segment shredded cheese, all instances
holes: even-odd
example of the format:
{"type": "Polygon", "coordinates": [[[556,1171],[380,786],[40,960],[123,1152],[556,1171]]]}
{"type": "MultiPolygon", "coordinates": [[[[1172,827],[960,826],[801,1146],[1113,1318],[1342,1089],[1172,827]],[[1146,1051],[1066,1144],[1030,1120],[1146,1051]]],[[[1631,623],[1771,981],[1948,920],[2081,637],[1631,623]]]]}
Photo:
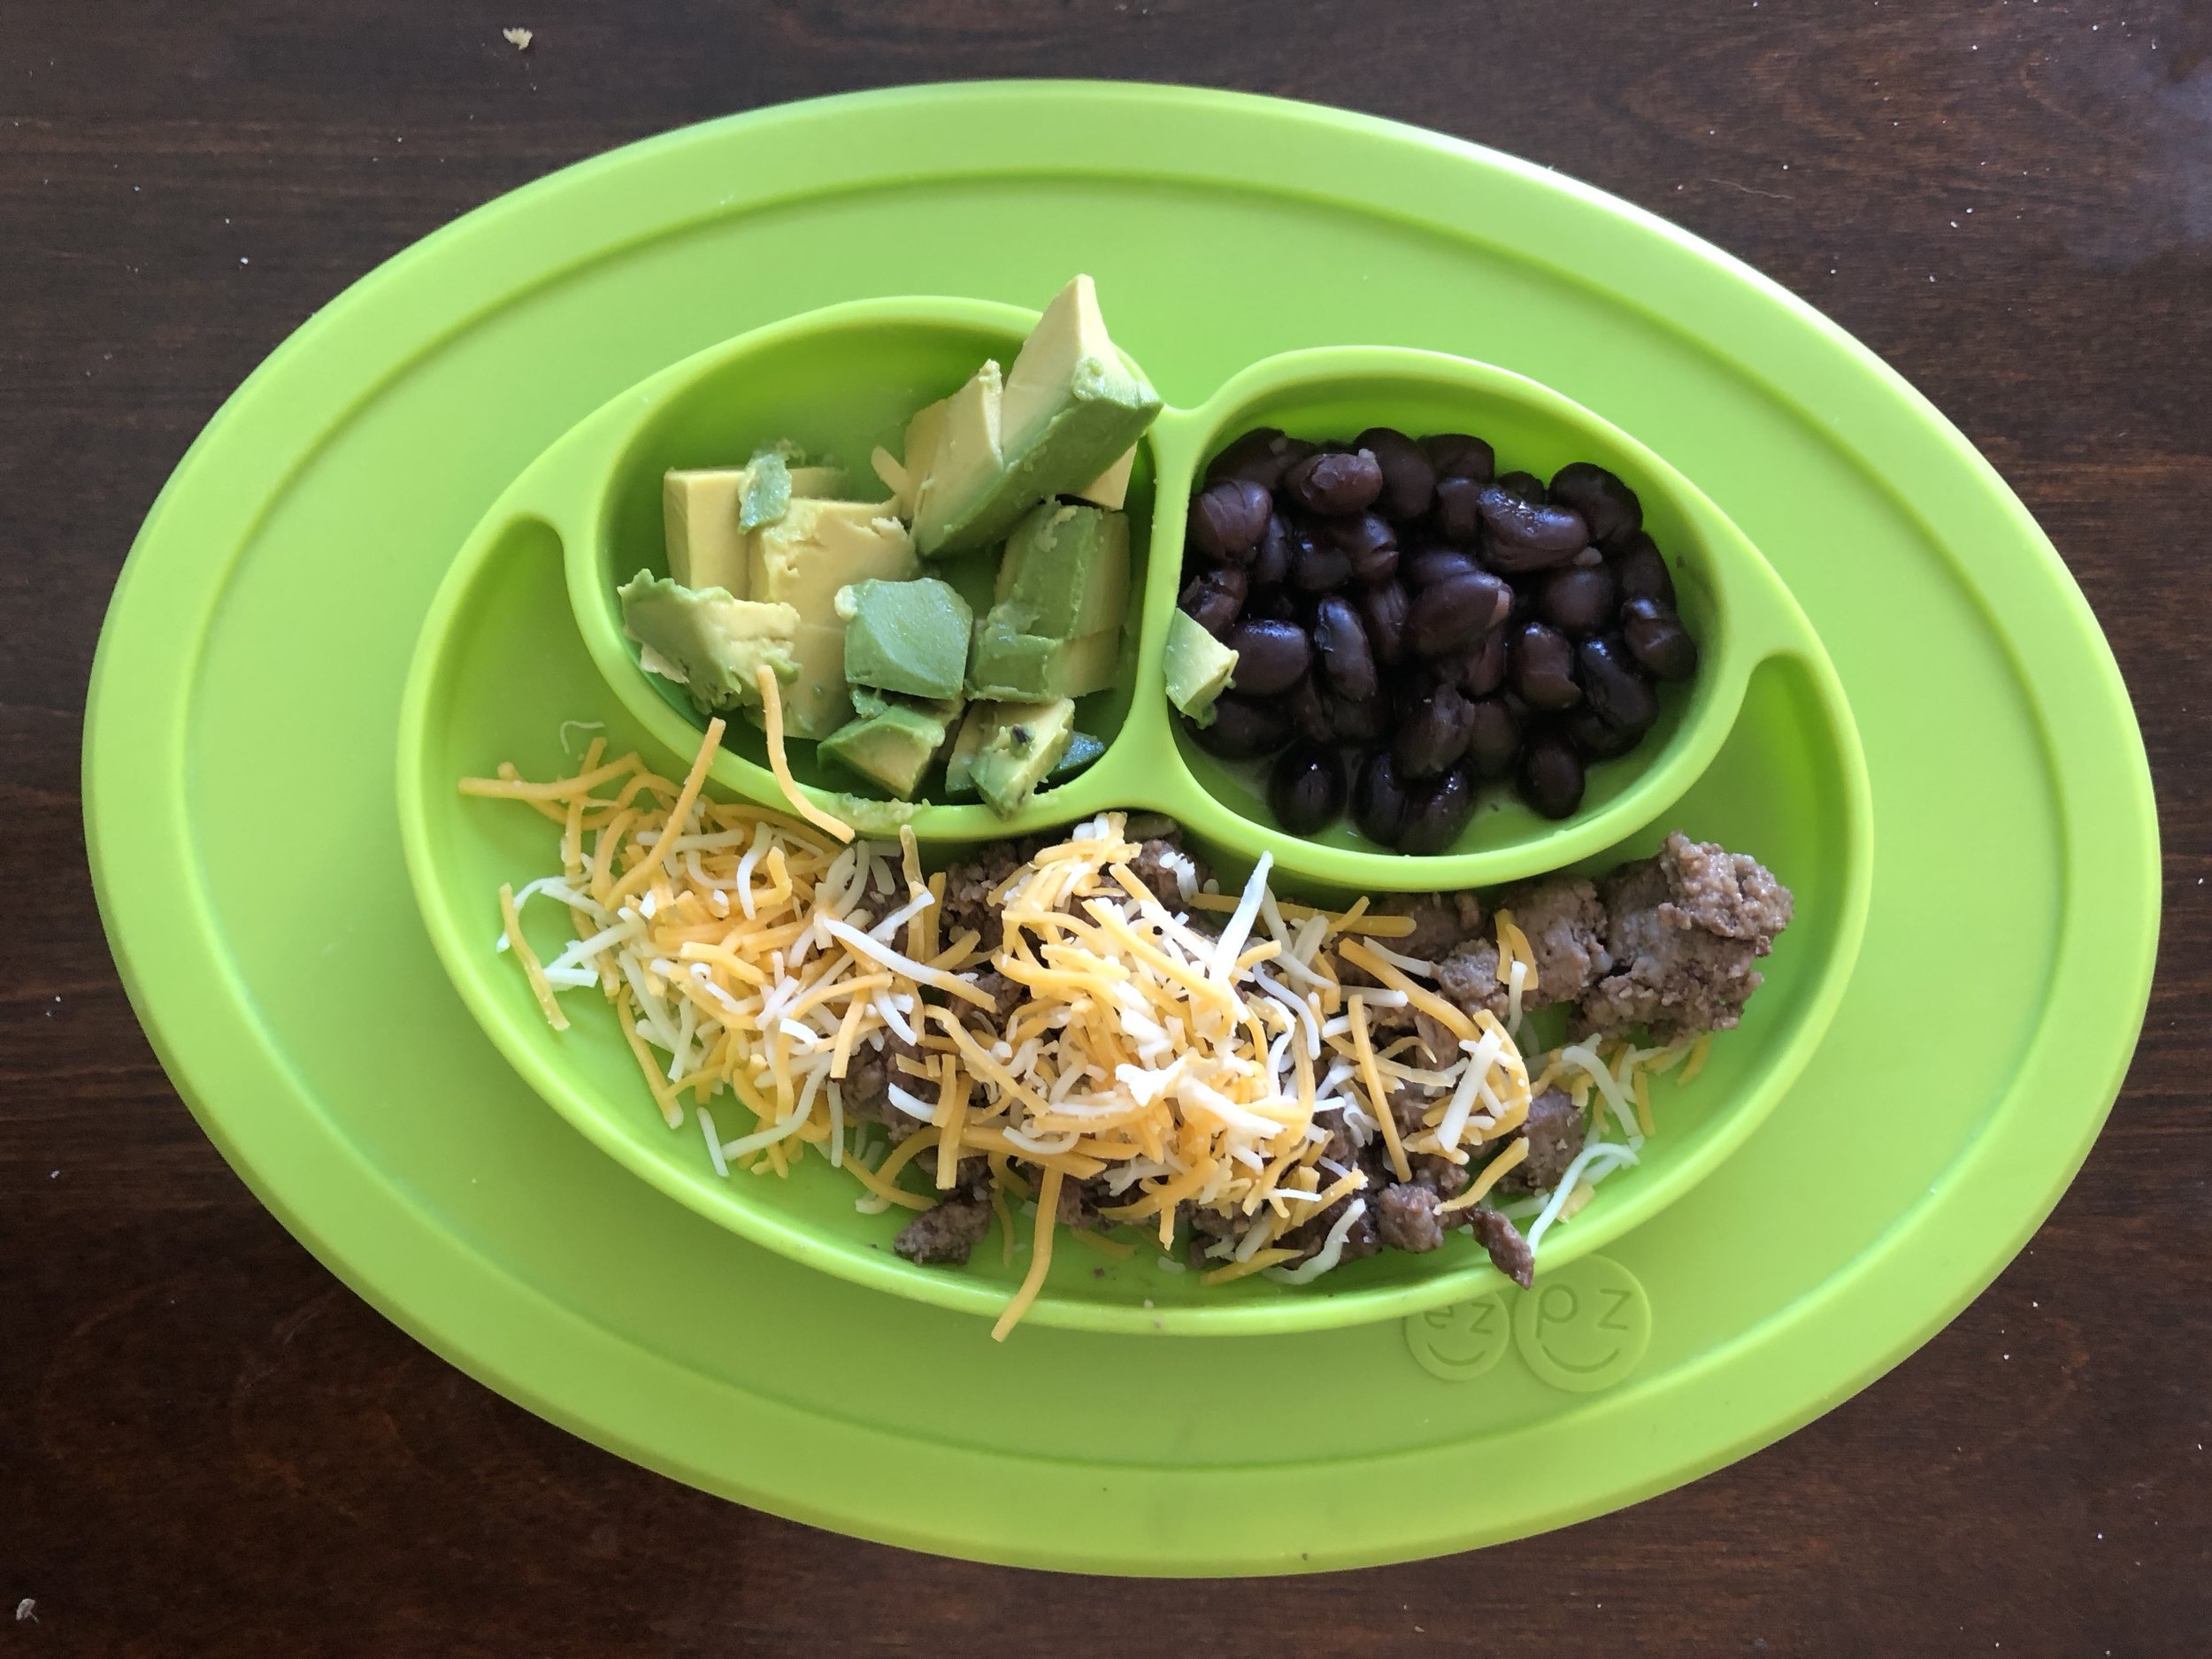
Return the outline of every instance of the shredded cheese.
{"type": "Polygon", "coordinates": [[[762,696],[766,747],[772,772],[783,796],[799,816],[842,842],[851,842],[855,833],[850,826],[814,803],[798,787],[789,769],[785,746],[780,685],[771,665],[763,662],[757,669],[757,682],[762,696]]]}

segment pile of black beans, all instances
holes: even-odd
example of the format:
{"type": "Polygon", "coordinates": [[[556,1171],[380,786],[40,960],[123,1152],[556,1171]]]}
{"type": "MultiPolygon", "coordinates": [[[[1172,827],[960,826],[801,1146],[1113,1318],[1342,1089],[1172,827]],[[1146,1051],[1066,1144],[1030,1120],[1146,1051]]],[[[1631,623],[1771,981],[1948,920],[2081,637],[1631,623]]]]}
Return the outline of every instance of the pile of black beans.
{"type": "Polygon", "coordinates": [[[1535,811],[1563,819],[1580,805],[1587,764],[1628,753],[1659,717],[1658,681],[1686,681],[1696,672],[1698,647],[1678,615],[1669,566],[1642,526],[1640,499],[1618,477],[1590,463],[1571,463],[1547,483],[1526,472],[1497,473],[1492,445],[1471,435],[1369,429],[1348,443],[1315,443],[1269,428],[1247,433],[1217,456],[1190,506],[1180,607],[1239,654],[1232,686],[1192,736],[1207,751],[1234,761],[1272,757],[1266,794],[1276,821],[1294,833],[1314,833],[1349,812],[1368,839],[1412,855],[1441,852],[1462,833],[1483,784],[1509,778],[1535,811]]]}

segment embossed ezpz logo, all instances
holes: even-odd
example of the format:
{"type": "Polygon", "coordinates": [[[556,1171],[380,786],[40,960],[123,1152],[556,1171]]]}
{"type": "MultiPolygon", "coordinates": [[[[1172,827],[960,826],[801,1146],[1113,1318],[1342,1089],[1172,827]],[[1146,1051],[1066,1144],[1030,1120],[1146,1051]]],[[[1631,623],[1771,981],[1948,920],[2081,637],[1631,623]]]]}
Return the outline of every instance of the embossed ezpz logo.
{"type": "Polygon", "coordinates": [[[1489,1371],[1512,1346],[1538,1379],[1563,1391],[1589,1394],[1611,1386],[1632,1374],[1649,1345],[1651,1310],[1644,1288],[1630,1271],[1609,1258],[1592,1256],[1561,1268],[1507,1305],[1493,1295],[1409,1316],[1402,1323],[1410,1356],[1431,1374],[1447,1382],[1470,1382],[1489,1371]]]}

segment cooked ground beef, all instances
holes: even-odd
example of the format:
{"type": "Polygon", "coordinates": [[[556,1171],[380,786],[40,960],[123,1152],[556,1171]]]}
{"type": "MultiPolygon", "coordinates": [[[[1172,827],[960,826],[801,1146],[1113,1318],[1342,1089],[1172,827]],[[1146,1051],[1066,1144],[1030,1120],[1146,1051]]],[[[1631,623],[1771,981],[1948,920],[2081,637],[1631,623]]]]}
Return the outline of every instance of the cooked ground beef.
{"type": "Polygon", "coordinates": [[[955,1004],[960,1020],[979,1035],[995,1041],[1002,1034],[1014,1012],[1026,998],[1023,986],[993,968],[979,972],[974,981],[976,988],[993,999],[993,1006],[989,1010],[962,999],[955,1004]]]}
{"type": "Polygon", "coordinates": [[[1498,953],[1494,941],[1486,936],[1469,941],[1437,962],[1437,981],[1440,993],[1471,1015],[1482,1010],[1502,1020],[1510,1002],[1507,989],[1497,981],[1498,953]]]}
{"type": "MultiPolygon", "coordinates": [[[[1348,1197],[1336,1202],[1284,1235],[1279,1241],[1282,1247],[1298,1250],[1301,1254],[1281,1264],[1294,1267],[1317,1253],[1354,1199],[1348,1197]]],[[[1374,1207],[1371,1202],[1348,1229],[1340,1252],[1340,1263],[1375,1256],[1381,1247],[1374,1222],[1374,1207]]]]}
{"type": "Polygon", "coordinates": [[[1478,1206],[1466,1213],[1476,1239],[1483,1245],[1494,1264],[1525,1290],[1532,1286],[1534,1257],[1532,1249],[1510,1219],[1500,1212],[1478,1206]]]}
{"type": "Polygon", "coordinates": [[[1440,1200],[1448,1200],[1465,1189],[1471,1179],[1465,1167],[1437,1155],[1417,1155],[1410,1161],[1415,1181],[1432,1190],[1440,1200]]]}
{"type": "Polygon", "coordinates": [[[1110,1193],[1101,1177],[1083,1181],[1064,1181],[1059,1190],[1056,1216],[1059,1224],[1078,1229],[1098,1230],[1115,1225],[1101,1215],[1101,1207],[1118,1205],[1128,1201],[1110,1193]]]}
{"type": "Polygon", "coordinates": [[[1603,895],[1609,918],[1606,943],[1617,970],[1594,985],[1580,1000],[1581,1024],[1610,1033],[1642,1023],[1663,1042],[1732,1026],[1762,977],[1750,967],[1792,918],[1793,895],[1755,858],[1728,853],[1717,844],[1691,842],[1678,832],[1671,833],[1657,856],[1624,866],[1607,879],[1603,895]]]}
{"type": "Polygon", "coordinates": [[[1001,840],[978,846],[971,857],[948,867],[939,937],[948,942],[964,930],[979,933],[981,948],[987,954],[997,951],[1003,939],[999,906],[992,897],[997,887],[1026,861],[1035,849],[1025,843],[1001,840]]]}
{"type": "Polygon", "coordinates": [[[958,1193],[931,1209],[918,1213],[898,1234],[893,1245],[898,1255],[918,1264],[964,1264],[974,1245],[988,1232],[994,1214],[988,1197],[969,1193],[958,1193]]]}
{"type": "Polygon", "coordinates": [[[1533,995],[1525,996],[1524,1006],[1532,1008],[1576,1000],[1614,964],[1604,940],[1608,917],[1592,881],[1577,878],[1555,878],[1517,886],[1499,894],[1497,909],[1511,911],[1513,920],[1529,940],[1538,986],[1533,995]]]}
{"type": "Polygon", "coordinates": [[[1390,1185],[1382,1189],[1374,1206],[1378,1231],[1385,1245],[1409,1252],[1422,1253],[1440,1248],[1445,1237],[1445,1221],[1437,1215],[1438,1195],[1433,1187],[1417,1182],[1390,1185]]]}
{"type": "Polygon", "coordinates": [[[1358,1157],[1361,1147],[1340,1109],[1331,1108],[1317,1111],[1314,1122],[1330,1137],[1322,1156],[1348,1170],[1353,1167],[1358,1157]]]}
{"type": "Polygon", "coordinates": [[[1180,911],[1187,908],[1189,895],[1199,891],[1212,874],[1203,861],[1183,850],[1179,834],[1172,830],[1141,841],[1138,855],[1130,862],[1130,872],[1171,910],[1180,911]],[[1189,894],[1186,894],[1181,877],[1187,872],[1190,881],[1189,894]]]}
{"type": "Polygon", "coordinates": [[[895,1081],[913,1094],[918,1086],[919,1098],[931,1099],[934,1086],[899,1071],[895,1063],[902,1057],[918,1061],[922,1051],[887,1032],[879,1034],[853,1051],[841,1089],[843,1116],[848,1122],[883,1124],[892,1128],[895,1139],[918,1126],[918,1121],[890,1102],[887,1087],[895,1081]]]}
{"type": "Polygon", "coordinates": [[[1529,1153],[1523,1162],[1501,1179],[1501,1189],[1525,1192],[1550,1191],[1585,1147],[1584,1118],[1565,1091],[1551,1087],[1534,1098],[1518,1134],[1529,1142],[1529,1153]]]}

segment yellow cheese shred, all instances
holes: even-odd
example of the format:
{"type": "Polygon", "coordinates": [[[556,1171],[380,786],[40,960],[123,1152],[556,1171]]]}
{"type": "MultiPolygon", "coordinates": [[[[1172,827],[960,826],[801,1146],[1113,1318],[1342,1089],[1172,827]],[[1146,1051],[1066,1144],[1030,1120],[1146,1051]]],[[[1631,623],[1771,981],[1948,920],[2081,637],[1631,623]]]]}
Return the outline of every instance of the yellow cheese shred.
{"type": "Polygon", "coordinates": [[[1288,1260],[1301,1254],[1294,1248],[1271,1247],[1256,1251],[1246,1260],[1233,1262],[1202,1274],[1198,1281],[1201,1286],[1211,1286],[1243,1278],[1288,1260]]]}
{"type": "Polygon", "coordinates": [[[682,785],[677,801],[663,822],[659,838],[649,855],[641,856],[615,886],[604,902],[607,910],[615,910],[642,888],[673,855],[667,850],[672,841],[681,835],[726,727],[719,717],[710,719],[703,736],[702,745],[682,785]]]}
{"type": "Polygon", "coordinates": [[[855,833],[851,826],[818,805],[799,788],[791,772],[786,753],[780,686],[772,665],[763,662],[757,669],[757,681],[763,701],[766,748],[771,769],[782,795],[799,817],[845,844],[852,841],[855,833]]]}
{"type": "Polygon", "coordinates": [[[561,1008],[546,977],[540,961],[524,936],[511,885],[503,882],[498,894],[507,945],[523,968],[528,982],[550,1026],[557,1031],[568,1030],[570,1022],[561,1008]]]}
{"type": "Polygon", "coordinates": [[[1032,1259],[1022,1284],[993,1327],[992,1339],[1002,1342],[1036,1299],[1047,1275],[1051,1259],[1054,1225],[1060,1192],[1064,1178],[1058,1170],[1047,1169],[1043,1174],[1039,1194],[1032,1259]]]}
{"type": "Polygon", "coordinates": [[[1452,1212],[1471,1207],[1487,1194],[1503,1177],[1525,1161],[1530,1154],[1530,1142],[1524,1137],[1515,1141],[1487,1164],[1464,1191],[1436,1207],[1439,1214],[1452,1212]]]}
{"type": "Polygon", "coordinates": [[[1356,1053],[1369,1100],[1371,1114],[1377,1118],[1395,1177],[1401,1183],[1411,1180],[1411,1172],[1387,1095],[1377,1070],[1363,996],[1355,992],[1349,1001],[1351,1025],[1356,1053]]]}

